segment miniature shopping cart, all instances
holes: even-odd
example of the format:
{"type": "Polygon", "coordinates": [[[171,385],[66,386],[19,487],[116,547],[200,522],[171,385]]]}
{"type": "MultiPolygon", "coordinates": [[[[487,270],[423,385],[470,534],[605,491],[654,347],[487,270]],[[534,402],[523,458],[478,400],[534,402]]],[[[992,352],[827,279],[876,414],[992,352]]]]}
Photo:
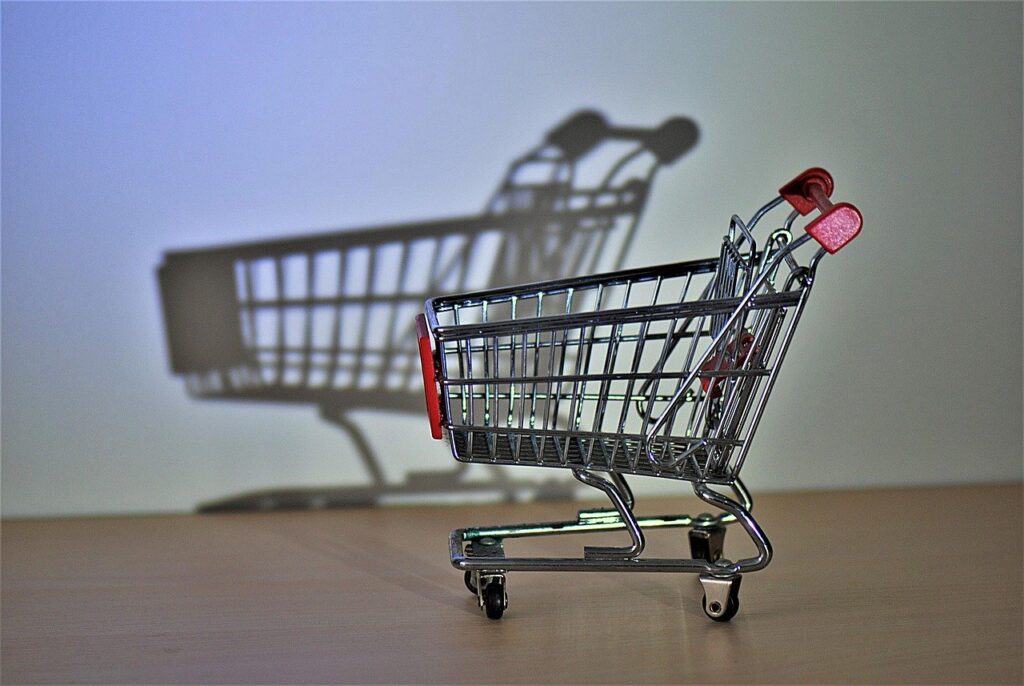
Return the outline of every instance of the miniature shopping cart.
{"type": "Polygon", "coordinates": [[[715,621],[728,621],[738,612],[741,574],[763,569],[772,557],[770,542],[750,512],[752,499],[738,476],[809,294],[820,259],[851,241],[861,230],[861,214],[852,204],[832,204],[833,179],[817,167],[798,176],[746,222],[734,215],[717,258],[435,298],[417,319],[422,368],[432,435],[447,434],[454,457],[463,462],[567,468],[580,481],[606,493],[615,510],[581,511],[576,521],[457,529],[450,536],[451,559],[490,618],[500,618],[507,606],[506,573],[513,571],[629,571],[698,573],[704,592],[703,610],[715,621]],[[637,517],[625,474],[689,480],[697,496],[724,512],[716,515],[637,517]],[[626,529],[631,538],[629,547],[585,547],[582,558],[505,557],[503,539],[626,529]],[[649,559],[642,557],[646,530],[688,526],[692,559],[649,559]],[[735,562],[722,558],[725,525],[738,521],[753,540],[758,555],[735,562]],[[816,210],[821,212],[797,238],[792,231],[795,220],[816,210]],[[813,238],[821,245],[804,263],[796,255],[813,238]],[[787,202],[794,208],[787,216],[772,211],[787,202]]]}
{"type": "Polygon", "coordinates": [[[598,112],[580,112],[549,132],[541,144],[513,163],[482,215],[419,223],[166,253],[159,277],[172,372],[184,378],[188,393],[197,398],[306,403],[318,406],[321,416],[349,433],[373,482],[366,492],[376,497],[387,484],[367,440],[347,415],[354,409],[420,410],[420,384],[412,320],[428,295],[587,273],[610,261],[617,268],[640,219],[655,172],[685,154],[697,142],[697,128],[689,118],[671,118],[655,129],[613,127],[598,112]]]}

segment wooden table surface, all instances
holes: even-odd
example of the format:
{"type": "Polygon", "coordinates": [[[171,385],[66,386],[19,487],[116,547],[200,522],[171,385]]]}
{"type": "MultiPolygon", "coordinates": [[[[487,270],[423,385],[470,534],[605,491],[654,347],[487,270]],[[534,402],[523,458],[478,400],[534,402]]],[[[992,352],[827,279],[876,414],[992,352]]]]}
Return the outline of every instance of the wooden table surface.
{"type": "MultiPolygon", "coordinates": [[[[740,614],[728,625],[709,621],[701,611],[699,582],[690,574],[522,573],[509,575],[510,608],[499,623],[487,620],[447,560],[448,529],[464,525],[557,519],[573,515],[578,502],[463,507],[431,506],[273,513],[3,522],[2,529],[2,681],[6,684],[48,682],[388,683],[683,682],[1022,682],[1022,488],[1002,486],[767,495],[754,508],[776,548],[772,565],[743,579],[740,614]]],[[[687,544],[683,529],[651,533],[648,547],[653,555],[684,554],[687,544]]],[[[510,544],[511,551],[578,552],[582,536],[510,544]]],[[[700,510],[696,500],[657,499],[638,509],[646,514],[700,510]]],[[[730,528],[725,554],[733,558],[752,549],[738,529],[730,528]]],[[[616,542],[622,539],[602,533],[593,539],[616,542]]]]}

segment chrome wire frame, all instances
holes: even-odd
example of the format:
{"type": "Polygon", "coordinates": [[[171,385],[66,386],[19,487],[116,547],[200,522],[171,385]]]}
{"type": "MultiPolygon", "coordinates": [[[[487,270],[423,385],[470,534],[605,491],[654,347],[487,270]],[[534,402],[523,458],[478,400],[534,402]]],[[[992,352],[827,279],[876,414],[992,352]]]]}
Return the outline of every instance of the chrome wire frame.
{"type": "Polygon", "coordinates": [[[569,468],[578,480],[605,493],[615,510],[583,510],[574,521],[457,529],[450,534],[452,566],[468,572],[545,571],[617,571],[688,572],[723,578],[764,568],[772,559],[771,543],[751,513],[752,499],[738,476],[811,289],[822,248],[803,266],[794,253],[811,239],[806,234],[793,239],[792,226],[799,213],[788,213],[759,250],[752,229],[784,201],[780,196],[765,205],[746,223],[734,215],[718,258],[437,298],[427,302],[426,315],[434,339],[444,422],[457,461],[569,468]],[[642,559],[646,530],[677,527],[712,530],[738,521],[755,544],[757,555],[743,560],[642,559]],[[721,513],[636,517],[626,474],[689,480],[696,495],[721,513]],[[582,558],[504,557],[503,539],[625,529],[631,541],[628,547],[586,547],[582,558]]]}

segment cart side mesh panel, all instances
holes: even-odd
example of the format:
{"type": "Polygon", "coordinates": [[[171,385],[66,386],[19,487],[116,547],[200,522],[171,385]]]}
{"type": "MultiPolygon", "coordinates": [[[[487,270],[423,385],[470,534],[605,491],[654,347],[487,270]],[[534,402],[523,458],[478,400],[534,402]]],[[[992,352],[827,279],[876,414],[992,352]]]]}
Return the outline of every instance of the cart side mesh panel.
{"type": "Polygon", "coordinates": [[[728,483],[738,474],[740,450],[750,433],[769,378],[781,351],[780,341],[794,322],[789,312],[800,303],[801,289],[779,292],[770,279],[728,330],[689,384],[684,382],[737,307],[761,256],[742,255],[728,241],[719,260],[628,272],[465,297],[434,300],[443,394],[455,456],[464,461],[586,468],[728,483]],[[649,446],[642,441],[652,423],[668,411],[664,426],[649,446]]]}

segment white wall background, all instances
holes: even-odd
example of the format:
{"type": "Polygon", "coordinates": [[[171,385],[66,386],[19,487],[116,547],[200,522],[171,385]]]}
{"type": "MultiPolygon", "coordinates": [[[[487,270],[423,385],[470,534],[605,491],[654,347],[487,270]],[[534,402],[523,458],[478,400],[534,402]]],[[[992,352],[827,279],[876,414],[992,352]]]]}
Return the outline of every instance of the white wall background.
{"type": "MultiPolygon", "coordinates": [[[[621,123],[652,125],[675,113],[693,117],[703,129],[699,147],[659,177],[627,266],[712,255],[731,213],[748,214],[796,172],[816,164],[834,171],[838,197],[858,203],[867,223],[860,239],[826,263],[744,472],[753,490],[1019,480],[1022,472],[1022,299],[1021,4],[191,4],[4,4],[2,11],[2,508],[5,515],[187,510],[198,502],[250,489],[363,483],[366,479],[344,436],[307,408],[195,402],[168,373],[154,271],[163,250],[349,226],[477,212],[510,161],[568,113],[589,105],[621,123]]],[[[423,417],[364,413],[356,419],[378,439],[389,480],[452,465],[444,443],[429,441],[423,417]]],[[[680,484],[660,480],[645,487],[674,493],[680,484]]]]}

